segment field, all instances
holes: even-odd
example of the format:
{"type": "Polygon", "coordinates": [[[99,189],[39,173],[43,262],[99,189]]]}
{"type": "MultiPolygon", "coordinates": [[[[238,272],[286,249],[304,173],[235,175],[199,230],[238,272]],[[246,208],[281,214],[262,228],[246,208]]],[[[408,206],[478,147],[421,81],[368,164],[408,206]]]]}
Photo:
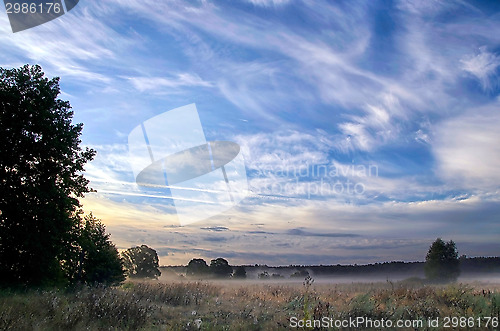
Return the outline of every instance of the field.
{"type": "Polygon", "coordinates": [[[400,320],[410,324],[421,319],[422,326],[396,328],[399,330],[448,330],[459,329],[496,330],[500,311],[500,284],[480,283],[444,285],[425,285],[417,280],[371,283],[346,283],[338,284],[308,281],[298,282],[220,281],[176,281],[127,282],[120,287],[110,288],[101,287],[76,289],[69,291],[56,291],[0,292],[0,330],[9,330],[281,330],[292,329],[291,322],[300,330],[327,329],[324,325],[302,325],[300,319],[328,322],[331,330],[339,329],[346,330],[354,329],[353,324],[338,328],[335,323],[361,318],[369,324],[363,324],[358,329],[396,329],[395,325],[389,328],[387,322],[395,323],[400,320]],[[439,327],[429,326],[430,321],[437,321],[439,327]],[[447,318],[450,328],[444,328],[447,318]]]}

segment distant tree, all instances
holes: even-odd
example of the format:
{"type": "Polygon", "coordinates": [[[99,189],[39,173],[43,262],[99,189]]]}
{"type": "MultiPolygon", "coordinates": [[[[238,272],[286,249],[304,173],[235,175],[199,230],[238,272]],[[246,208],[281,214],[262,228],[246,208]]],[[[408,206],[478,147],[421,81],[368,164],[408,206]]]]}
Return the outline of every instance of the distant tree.
{"type": "Polygon", "coordinates": [[[89,191],[88,182],[83,176],[84,165],[94,157],[95,151],[87,148],[83,151],[80,147],[80,136],[84,124],[72,124],[73,113],[69,102],[57,98],[60,92],[59,78],[47,79],[40,66],[26,65],[18,69],[0,69],[0,208],[2,212],[0,216],[0,284],[6,286],[33,285],[37,286],[60,284],[67,281],[62,265],[66,253],[72,249],[71,233],[81,220],[79,198],[89,191]]]}
{"type": "Polygon", "coordinates": [[[188,276],[198,276],[205,275],[209,272],[209,268],[205,260],[196,258],[190,261],[187,266],[187,272],[186,272],[188,276]]]}
{"type": "Polygon", "coordinates": [[[219,258],[211,260],[210,267],[210,271],[217,277],[229,277],[232,273],[232,268],[229,264],[228,261],[222,258],[219,258]]]}
{"type": "Polygon", "coordinates": [[[125,280],[125,271],[123,266],[123,262],[116,248],[109,239],[109,234],[106,233],[105,226],[96,218],[91,214],[85,217],[75,233],[75,243],[70,260],[65,260],[69,278],[74,282],[80,282],[88,284],[100,283],[110,285],[116,285],[125,280]]]}
{"type": "Polygon", "coordinates": [[[456,244],[451,240],[448,242],[444,242],[441,238],[437,238],[431,245],[427,254],[424,269],[426,277],[430,280],[440,282],[445,282],[456,281],[456,280],[460,274],[460,262],[456,244]]]}
{"type": "Polygon", "coordinates": [[[141,245],[136,247],[130,248],[123,252],[122,251],[122,256],[124,263],[125,269],[128,276],[132,278],[152,278],[156,279],[161,275],[161,271],[159,269],[159,259],[156,251],[153,249],[145,245],[141,245]]]}
{"type": "Polygon", "coordinates": [[[241,266],[234,267],[233,278],[243,279],[247,277],[247,273],[246,272],[245,267],[241,266]]]}

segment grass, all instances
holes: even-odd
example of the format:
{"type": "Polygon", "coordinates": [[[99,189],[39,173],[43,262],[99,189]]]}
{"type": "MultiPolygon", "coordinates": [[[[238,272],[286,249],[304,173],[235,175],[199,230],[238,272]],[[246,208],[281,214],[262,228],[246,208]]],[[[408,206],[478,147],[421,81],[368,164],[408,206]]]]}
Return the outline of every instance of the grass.
{"type": "MultiPolygon", "coordinates": [[[[171,282],[167,283],[151,282],[128,282],[120,287],[89,287],[68,291],[55,290],[51,291],[5,292],[0,293],[0,330],[283,330],[290,329],[290,317],[318,319],[325,317],[336,319],[355,318],[361,316],[374,319],[420,319],[425,321],[439,317],[500,317],[500,293],[498,287],[488,288],[477,285],[459,284],[444,286],[430,286],[412,282],[386,283],[314,284],[310,281],[302,283],[247,283],[243,281],[211,282],[171,282]]],[[[440,328],[423,328],[430,330],[440,330],[440,328]]]]}

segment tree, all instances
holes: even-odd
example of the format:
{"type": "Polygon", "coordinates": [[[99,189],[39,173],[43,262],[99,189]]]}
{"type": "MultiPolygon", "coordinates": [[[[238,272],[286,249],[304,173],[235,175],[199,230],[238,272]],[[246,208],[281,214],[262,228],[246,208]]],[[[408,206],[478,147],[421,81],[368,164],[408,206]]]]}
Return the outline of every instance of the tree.
{"type": "Polygon", "coordinates": [[[141,245],[136,247],[130,248],[123,252],[122,256],[127,274],[132,278],[152,278],[157,279],[161,275],[161,271],[159,269],[159,261],[157,253],[155,250],[145,245],[141,245]]]}
{"type": "Polygon", "coordinates": [[[84,165],[94,157],[95,151],[88,148],[82,150],[79,145],[83,124],[72,124],[73,113],[69,102],[58,99],[60,91],[58,78],[49,79],[44,77],[41,67],[26,65],[18,69],[0,69],[0,209],[2,213],[0,217],[0,285],[49,285],[64,282],[66,278],[62,265],[66,253],[73,248],[71,233],[81,220],[81,208],[78,198],[89,192],[88,181],[83,176],[84,165]]]}
{"type": "Polygon", "coordinates": [[[125,280],[124,269],[123,262],[116,248],[109,239],[109,234],[106,233],[104,225],[96,218],[91,214],[85,217],[75,233],[75,240],[76,244],[72,255],[72,259],[68,265],[68,274],[71,280],[88,284],[100,283],[110,285],[116,285],[125,280]]]}
{"type": "Polygon", "coordinates": [[[237,266],[234,271],[233,276],[234,278],[238,278],[242,279],[246,278],[247,274],[244,266],[237,266]]]}
{"type": "Polygon", "coordinates": [[[430,247],[426,257],[426,261],[424,269],[426,277],[430,280],[438,282],[443,282],[456,281],[460,273],[460,264],[458,252],[455,243],[451,240],[448,242],[444,242],[441,238],[437,238],[430,247]]]}
{"type": "Polygon", "coordinates": [[[192,259],[188,264],[186,274],[189,276],[199,276],[207,274],[209,270],[209,268],[205,260],[201,259],[192,259]]]}
{"type": "Polygon", "coordinates": [[[219,258],[211,260],[210,267],[210,271],[217,277],[229,277],[232,273],[232,268],[229,264],[228,261],[222,258],[219,258]]]}

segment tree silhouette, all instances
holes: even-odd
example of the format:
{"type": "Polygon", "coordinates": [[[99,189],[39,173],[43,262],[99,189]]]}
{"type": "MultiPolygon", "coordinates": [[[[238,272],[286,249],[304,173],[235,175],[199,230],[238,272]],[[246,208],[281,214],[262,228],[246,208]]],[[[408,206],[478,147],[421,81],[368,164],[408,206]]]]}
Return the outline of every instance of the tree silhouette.
{"type": "Polygon", "coordinates": [[[72,260],[68,265],[68,273],[72,281],[76,281],[89,284],[100,283],[111,285],[115,285],[120,283],[125,279],[123,263],[116,248],[109,239],[109,234],[106,233],[104,225],[96,218],[91,214],[86,216],[75,233],[75,248],[72,252],[72,260]]]}
{"type": "Polygon", "coordinates": [[[188,276],[198,276],[207,274],[209,270],[209,268],[205,260],[201,259],[193,259],[188,263],[187,268],[187,272],[186,272],[188,276]]]}
{"type": "Polygon", "coordinates": [[[73,113],[69,102],[58,99],[59,90],[59,78],[46,79],[39,65],[32,66],[26,65],[18,69],[0,69],[0,208],[2,212],[0,216],[0,284],[6,286],[59,284],[67,280],[62,266],[67,252],[72,250],[72,242],[71,234],[80,221],[80,205],[78,198],[89,192],[88,181],[83,176],[84,165],[94,157],[95,151],[88,149],[83,150],[79,147],[82,124],[72,124],[73,113]]]}
{"type": "Polygon", "coordinates": [[[234,278],[238,278],[242,279],[246,278],[247,274],[244,266],[237,266],[234,270],[233,276],[234,278]]]}
{"type": "Polygon", "coordinates": [[[127,249],[126,251],[122,253],[124,264],[127,274],[132,278],[152,278],[156,279],[161,275],[161,271],[159,269],[159,261],[158,256],[155,250],[145,245],[139,246],[127,249]]]}
{"type": "Polygon", "coordinates": [[[459,257],[455,243],[451,240],[448,242],[444,242],[441,238],[437,238],[430,247],[426,257],[426,261],[424,269],[426,277],[430,280],[438,282],[445,282],[456,281],[456,280],[460,274],[460,264],[459,257]]]}
{"type": "Polygon", "coordinates": [[[210,267],[210,271],[217,277],[229,277],[232,273],[232,268],[229,264],[228,261],[222,258],[219,258],[211,260],[210,267]]]}

